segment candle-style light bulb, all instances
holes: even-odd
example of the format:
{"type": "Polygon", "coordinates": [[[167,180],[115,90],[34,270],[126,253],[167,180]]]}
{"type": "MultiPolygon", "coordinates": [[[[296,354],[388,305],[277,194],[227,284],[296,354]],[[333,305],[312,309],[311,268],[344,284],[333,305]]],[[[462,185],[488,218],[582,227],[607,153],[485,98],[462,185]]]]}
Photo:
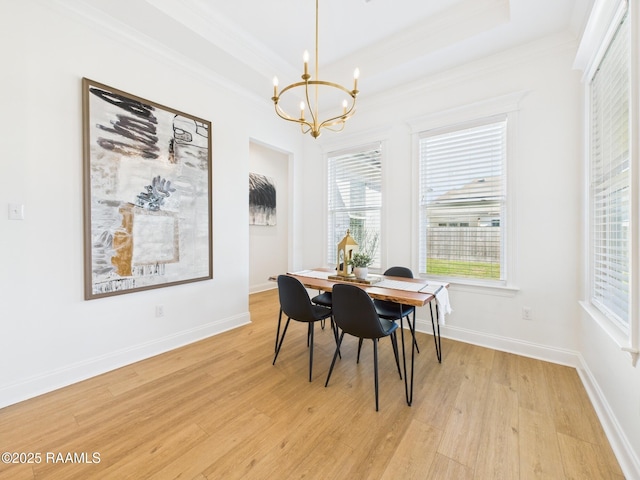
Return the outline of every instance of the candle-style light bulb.
{"type": "Polygon", "coordinates": [[[343,115],[346,114],[347,110],[348,103],[346,99],[344,99],[342,103],[343,109],[343,115]]]}
{"type": "Polygon", "coordinates": [[[300,119],[304,120],[304,114],[305,106],[304,102],[301,101],[300,104],[300,119]]]}
{"type": "Polygon", "coordinates": [[[357,91],[357,86],[360,73],[359,68],[356,68],[354,71],[354,91],[357,91]]]}
{"type": "Polygon", "coordinates": [[[309,53],[306,49],[303,54],[304,70],[304,75],[308,75],[308,67],[309,57],[309,53]]]}
{"type": "Polygon", "coordinates": [[[277,97],[277,89],[279,82],[277,77],[275,75],[273,79],[274,93],[274,97],[277,97]]]}

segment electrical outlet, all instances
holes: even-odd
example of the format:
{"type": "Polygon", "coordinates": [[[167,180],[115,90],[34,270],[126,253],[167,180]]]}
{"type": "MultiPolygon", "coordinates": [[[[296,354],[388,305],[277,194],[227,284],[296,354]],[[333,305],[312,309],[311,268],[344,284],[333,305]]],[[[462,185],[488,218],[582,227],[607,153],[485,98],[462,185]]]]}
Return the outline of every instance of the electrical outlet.
{"type": "Polygon", "coordinates": [[[525,320],[533,320],[533,315],[532,308],[530,307],[523,307],[522,310],[522,318],[525,320]]]}
{"type": "Polygon", "coordinates": [[[162,305],[156,305],[155,310],[155,316],[158,317],[163,317],[164,315],[164,306],[162,305]]]}
{"type": "Polygon", "coordinates": [[[10,203],[8,207],[8,218],[11,220],[24,220],[24,205],[22,204],[10,203]]]}

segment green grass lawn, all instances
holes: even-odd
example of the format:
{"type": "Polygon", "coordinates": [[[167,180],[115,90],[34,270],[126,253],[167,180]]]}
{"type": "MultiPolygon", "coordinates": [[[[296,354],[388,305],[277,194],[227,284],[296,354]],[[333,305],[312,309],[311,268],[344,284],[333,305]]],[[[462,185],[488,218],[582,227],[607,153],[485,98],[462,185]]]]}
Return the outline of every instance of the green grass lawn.
{"type": "Polygon", "coordinates": [[[430,259],[427,259],[427,274],[446,276],[467,277],[486,279],[491,279],[500,280],[500,265],[496,264],[479,262],[471,262],[437,259],[430,259]]]}

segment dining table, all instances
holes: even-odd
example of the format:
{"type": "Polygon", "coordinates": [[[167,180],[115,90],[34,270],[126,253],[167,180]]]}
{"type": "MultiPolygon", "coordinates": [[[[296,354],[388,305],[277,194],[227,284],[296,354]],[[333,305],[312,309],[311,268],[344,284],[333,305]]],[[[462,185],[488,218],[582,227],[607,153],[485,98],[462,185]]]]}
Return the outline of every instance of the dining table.
{"type": "MultiPolygon", "coordinates": [[[[402,305],[409,305],[415,307],[423,307],[428,305],[431,317],[436,354],[438,362],[442,363],[442,350],[440,334],[440,322],[441,318],[439,300],[441,289],[448,289],[449,283],[437,282],[421,278],[410,278],[371,274],[365,279],[359,280],[353,276],[343,277],[336,275],[334,269],[326,268],[315,268],[289,272],[285,273],[299,280],[306,288],[330,293],[336,283],[346,283],[355,285],[365,290],[372,299],[384,300],[398,304],[399,309],[405,391],[407,404],[411,406],[413,399],[415,355],[416,350],[415,341],[411,340],[411,354],[409,368],[407,366],[402,309],[402,305]]],[[[407,321],[411,330],[415,331],[415,318],[412,326],[411,321],[407,316],[407,321]]],[[[271,276],[270,280],[276,281],[278,276],[271,276]]]]}

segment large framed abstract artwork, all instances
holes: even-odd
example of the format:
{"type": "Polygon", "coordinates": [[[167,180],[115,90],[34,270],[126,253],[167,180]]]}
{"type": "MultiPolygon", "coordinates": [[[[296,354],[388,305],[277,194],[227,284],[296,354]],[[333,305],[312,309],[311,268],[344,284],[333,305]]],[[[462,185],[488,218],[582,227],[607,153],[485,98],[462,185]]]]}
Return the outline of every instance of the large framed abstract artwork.
{"type": "Polygon", "coordinates": [[[209,279],[213,278],[212,245],[212,151],[210,122],[84,78],[82,82],[83,97],[85,300],[209,279]]]}

